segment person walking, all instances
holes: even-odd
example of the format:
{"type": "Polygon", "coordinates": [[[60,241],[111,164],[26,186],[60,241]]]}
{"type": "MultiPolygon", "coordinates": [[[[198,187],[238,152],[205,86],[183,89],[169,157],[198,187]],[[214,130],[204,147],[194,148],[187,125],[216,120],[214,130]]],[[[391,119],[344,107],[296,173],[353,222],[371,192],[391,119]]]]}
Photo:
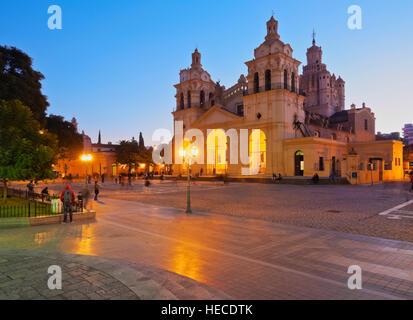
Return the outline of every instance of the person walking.
{"type": "Polygon", "coordinates": [[[99,189],[99,185],[97,181],[95,181],[95,184],[94,189],[95,195],[94,200],[97,201],[98,201],[98,196],[100,191],[99,189]]]}
{"type": "Polygon", "coordinates": [[[61,194],[60,199],[63,204],[64,215],[64,219],[63,224],[67,223],[67,214],[69,211],[70,217],[70,223],[72,223],[72,205],[75,200],[75,194],[72,189],[70,185],[66,185],[65,189],[61,194]]]}
{"type": "Polygon", "coordinates": [[[34,187],[33,180],[32,180],[27,184],[28,194],[28,198],[31,199],[33,197],[34,193],[34,187]]]}
{"type": "Polygon", "coordinates": [[[87,184],[86,183],[83,187],[82,191],[81,189],[81,194],[83,203],[83,207],[86,211],[87,210],[87,206],[89,201],[90,196],[90,192],[87,184]]]}

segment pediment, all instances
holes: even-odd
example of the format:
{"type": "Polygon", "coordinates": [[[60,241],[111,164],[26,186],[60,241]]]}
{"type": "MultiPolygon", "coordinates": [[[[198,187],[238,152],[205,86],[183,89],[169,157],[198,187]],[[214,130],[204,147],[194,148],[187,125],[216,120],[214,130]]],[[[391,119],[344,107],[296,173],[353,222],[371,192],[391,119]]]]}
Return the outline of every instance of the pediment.
{"type": "Polygon", "coordinates": [[[192,127],[195,127],[216,126],[216,124],[231,122],[235,121],[239,121],[243,119],[242,117],[234,114],[224,109],[220,106],[215,106],[210,109],[203,115],[194,123],[193,123],[192,127]]]}

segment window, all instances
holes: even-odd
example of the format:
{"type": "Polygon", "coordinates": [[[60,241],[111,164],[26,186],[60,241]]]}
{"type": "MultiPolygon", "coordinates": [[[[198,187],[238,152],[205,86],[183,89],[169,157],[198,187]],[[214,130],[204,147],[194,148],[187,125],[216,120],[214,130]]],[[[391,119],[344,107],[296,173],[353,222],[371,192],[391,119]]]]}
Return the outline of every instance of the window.
{"type": "Polygon", "coordinates": [[[324,171],[324,159],[323,157],[319,157],[319,171],[324,171]]]}
{"type": "Polygon", "coordinates": [[[237,108],[237,113],[238,115],[243,116],[244,114],[244,106],[242,105],[238,105],[237,108]]]}
{"type": "Polygon", "coordinates": [[[200,106],[203,107],[205,103],[205,92],[202,90],[200,93],[200,106]]]}
{"type": "Polygon", "coordinates": [[[295,74],[293,71],[291,79],[291,91],[294,92],[295,92],[295,74]]]}
{"type": "Polygon", "coordinates": [[[368,121],[366,118],[364,121],[364,126],[366,131],[368,131],[368,121]]]}
{"type": "Polygon", "coordinates": [[[287,70],[284,70],[284,89],[288,89],[288,74],[287,70]]]}
{"type": "Polygon", "coordinates": [[[213,93],[209,93],[209,100],[211,108],[214,104],[215,104],[213,98],[213,93]]]}
{"type": "Polygon", "coordinates": [[[191,92],[189,91],[188,90],[187,95],[188,103],[187,101],[188,104],[188,108],[191,108],[191,92]]]}
{"type": "Polygon", "coordinates": [[[254,93],[258,93],[259,91],[259,75],[260,74],[256,73],[254,75],[254,93]]]}
{"type": "Polygon", "coordinates": [[[333,140],[337,140],[337,136],[334,132],[331,136],[332,141],[333,140]]]}
{"type": "Polygon", "coordinates": [[[315,137],[320,137],[320,131],[315,131],[314,134],[315,137]]]}
{"type": "Polygon", "coordinates": [[[265,90],[267,91],[271,90],[271,72],[270,70],[266,70],[265,75],[265,90]]]}
{"type": "Polygon", "coordinates": [[[180,95],[180,107],[183,111],[184,107],[184,95],[182,92],[180,95]]]}

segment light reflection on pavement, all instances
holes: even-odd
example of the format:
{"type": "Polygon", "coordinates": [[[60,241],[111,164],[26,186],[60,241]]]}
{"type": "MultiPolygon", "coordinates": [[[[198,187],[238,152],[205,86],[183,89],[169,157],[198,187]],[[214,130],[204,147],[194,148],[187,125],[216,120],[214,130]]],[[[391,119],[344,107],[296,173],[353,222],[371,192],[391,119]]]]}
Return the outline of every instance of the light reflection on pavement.
{"type": "Polygon", "coordinates": [[[96,222],[67,225],[58,225],[8,229],[0,229],[0,248],[37,249],[48,251],[58,251],[120,259],[155,266],[188,277],[216,288],[237,299],[354,299],[413,298],[413,244],[342,233],[280,225],[264,221],[207,214],[186,215],[180,210],[140,204],[136,202],[112,199],[104,197],[101,203],[94,204],[99,216],[96,222]],[[352,291],[347,288],[349,263],[363,267],[363,291],[352,291]]]}

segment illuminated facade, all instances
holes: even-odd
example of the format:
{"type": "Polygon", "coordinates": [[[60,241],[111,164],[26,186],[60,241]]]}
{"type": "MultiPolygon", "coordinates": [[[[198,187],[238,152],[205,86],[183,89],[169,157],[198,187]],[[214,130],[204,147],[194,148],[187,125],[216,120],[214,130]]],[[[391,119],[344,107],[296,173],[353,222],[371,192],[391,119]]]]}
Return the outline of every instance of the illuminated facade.
{"type": "MultiPolygon", "coordinates": [[[[237,83],[228,89],[213,81],[209,73],[201,66],[201,55],[197,50],[192,54],[192,67],[180,71],[180,82],[176,86],[176,109],[173,113],[175,125],[174,151],[182,148],[191,141],[199,144],[201,152],[192,167],[192,173],[209,176],[221,174],[236,177],[248,175],[256,177],[269,177],[275,174],[290,177],[298,176],[311,177],[316,173],[321,177],[338,176],[345,177],[352,183],[365,183],[373,179],[377,181],[400,180],[403,176],[403,144],[399,141],[376,141],[374,113],[365,104],[359,109],[353,104],[350,109],[345,110],[345,83],[343,79],[331,74],[322,62],[322,49],[316,45],[315,38],[307,53],[307,65],[303,67],[303,75],[299,74],[300,61],[294,59],[292,46],[281,41],[278,32],[278,22],[272,17],[267,23],[267,35],[264,42],[254,51],[254,59],[247,62],[248,76],[241,75],[237,83]],[[182,122],[184,140],[179,138],[175,126],[182,122]],[[247,128],[247,139],[242,139],[247,128]],[[245,160],[245,155],[254,160],[245,160]],[[202,138],[194,130],[202,133],[202,138]]],[[[185,173],[186,164],[182,164],[174,152],[174,173],[185,173]]]]}

